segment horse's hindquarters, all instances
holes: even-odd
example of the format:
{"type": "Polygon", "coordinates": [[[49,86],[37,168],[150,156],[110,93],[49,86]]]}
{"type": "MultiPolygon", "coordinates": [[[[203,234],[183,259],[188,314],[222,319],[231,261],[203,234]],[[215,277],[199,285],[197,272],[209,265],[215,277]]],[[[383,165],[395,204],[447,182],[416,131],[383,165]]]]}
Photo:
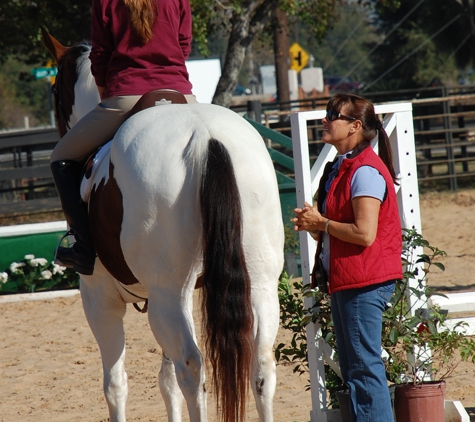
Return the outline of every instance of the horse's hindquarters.
{"type": "MultiPolygon", "coordinates": [[[[184,306],[188,303],[198,274],[204,271],[205,288],[209,288],[211,276],[203,266],[203,251],[207,246],[207,227],[216,228],[214,222],[207,226],[203,222],[206,213],[213,207],[212,214],[234,225],[234,218],[228,207],[237,203],[243,224],[234,234],[226,238],[239,244],[247,272],[242,281],[249,284],[249,295],[234,296],[234,306],[238,296],[249,302],[236,312],[245,312],[244,307],[253,311],[254,327],[244,325],[243,329],[249,331],[255,344],[250,361],[254,363],[250,371],[252,388],[259,402],[259,412],[263,421],[272,421],[272,399],[275,386],[275,370],[272,349],[278,325],[277,283],[283,264],[283,231],[279,197],[273,166],[260,136],[247,122],[232,112],[218,106],[198,105],[160,106],[137,114],[122,126],[113,141],[111,151],[111,161],[117,186],[121,193],[123,213],[119,236],[124,258],[134,277],[144,285],[149,294],[149,315],[152,328],[157,339],[168,352],[179,371],[177,375],[193,385],[197,380],[184,363],[186,356],[195,356],[192,323],[184,306]],[[211,180],[233,176],[237,190],[218,206],[216,197],[203,199],[202,193],[208,185],[203,176],[208,170],[206,165],[212,145],[217,148],[210,155],[228,153],[232,172],[228,174],[210,173],[211,180]],[[180,333],[173,347],[168,342],[178,328],[180,333]]],[[[226,280],[224,264],[234,259],[220,258],[220,248],[230,248],[230,242],[218,243],[218,248],[208,256],[217,280],[226,280]]],[[[232,403],[239,403],[246,391],[225,380],[221,393],[232,403]]],[[[234,368],[235,363],[217,357],[227,351],[220,350],[212,361],[224,368],[223,374],[240,371],[234,368]]],[[[220,336],[234,335],[238,344],[245,337],[221,326],[220,336]]],[[[233,415],[227,420],[234,420],[242,409],[240,404],[232,405],[234,412],[227,408],[225,412],[233,415]]],[[[200,403],[193,401],[191,389],[187,394],[189,408],[202,409],[200,403]]],[[[209,164],[212,171],[220,163],[221,158],[214,164],[209,164]]],[[[208,297],[221,296],[210,290],[208,297]]],[[[210,336],[214,333],[214,325],[210,325],[210,336]]],[[[219,317],[210,319],[219,322],[225,321],[219,317]]],[[[219,241],[220,236],[210,236],[219,241]]],[[[250,362],[242,364],[250,368],[250,362]]],[[[229,229],[225,222],[223,230],[229,229]]]]}

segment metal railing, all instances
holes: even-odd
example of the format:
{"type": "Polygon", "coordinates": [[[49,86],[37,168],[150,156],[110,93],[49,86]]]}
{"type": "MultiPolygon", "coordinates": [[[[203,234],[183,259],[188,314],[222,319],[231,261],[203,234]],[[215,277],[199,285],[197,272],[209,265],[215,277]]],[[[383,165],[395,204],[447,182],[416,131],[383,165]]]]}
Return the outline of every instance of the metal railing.
{"type": "MultiPolygon", "coordinates": [[[[376,104],[400,102],[411,102],[413,109],[413,117],[417,158],[417,168],[420,190],[447,189],[456,190],[461,187],[473,186],[475,179],[475,86],[451,88],[440,87],[379,93],[369,93],[364,96],[376,104]]],[[[295,112],[316,109],[324,109],[329,97],[312,99],[304,99],[287,103],[270,103],[261,105],[261,124],[290,137],[290,115],[295,112]]],[[[314,161],[322,149],[321,134],[322,126],[321,121],[316,120],[308,123],[310,159],[314,161]]],[[[291,150],[274,143],[273,148],[291,157],[291,150]]],[[[278,162],[276,167],[288,176],[293,178],[293,173],[280,167],[278,162]]],[[[243,112],[243,106],[232,108],[236,111],[243,112]]]]}
{"type": "MultiPolygon", "coordinates": [[[[456,190],[461,187],[472,186],[475,180],[475,86],[450,89],[442,87],[379,93],[371,93],[364,95],[375,104],[395,102],[411,102],[413,109],[413,119],[417,160],[417,168],[420,190],[447,189],[456,190]]],[[[26,130],[0,134],[0,214],[23,210],[54,206],[59,206],[49,168],[49,153],[60,138],[55,128],[26,130]]],[[[286,103],[274,103],[258,104],[254,101],[248,106],[232,107],[234,111],[244,114],[249,110],[263,126],[276,132],[276,136],[269,132],[261,133],[266,140],[268,148],[276,168],[279,184],[287,193],[293,189],[294,178],[290,137],[290,115],[297,111],[324,109],[329,97],[308,98],[286,103]],[[278,134],[285,135],[279,138],[278,134]]],[[[311,162],[315,161],[323,147],[321,136],[322,125],[320,119],[308,123],[308,138],[311,162]]]]}

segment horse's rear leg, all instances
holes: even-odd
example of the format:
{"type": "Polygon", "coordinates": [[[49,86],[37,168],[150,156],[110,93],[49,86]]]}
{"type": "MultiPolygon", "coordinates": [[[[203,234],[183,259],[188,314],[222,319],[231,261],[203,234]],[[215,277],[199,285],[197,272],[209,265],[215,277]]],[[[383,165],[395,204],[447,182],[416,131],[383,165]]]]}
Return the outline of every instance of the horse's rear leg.
{"type": "Polygon", "coordinates": [[[253,360],[253,366],[251,372],[251,386],[255,399],[260,422],[273,422],[273,398],[275,393],[276,383],[276,366],[274,357],[273,348],[279,325],[279,306],[277,293],[277,289],[274,291],[267,291],[261,290],[252,292],[253,298],[257,298],[253,301],[255,316],[255,346],[253,360]]]}
{"type": "Polygon", "coordinates": [[[163,353],[161,368],[159,374],[159,381],[160,391],[166,406],[169,422],[180,422],[182,419],[182,406],[184,397],[178,384],[174,365],[170,357],[164,352],[163,353]]]}
{"type": "Polygon", "coordinates": [[[81,282],[81,294],[86,317],[99,347],[102,359],[104,380],[103,387],[106,400],[109,410],[110,422],[126,422],[126,405],[128,390],[127,375],[125,371],[125,338],[123,324],[123,319],[126,309],[126,305],[117,292],[111,276],[99,277],[95,275],[88,277],[82,277],[81,282]]]}
{"type": "Polygon", "coordinates": [[[186,401],[189,413],[190,422],[203,422],[207,421],[206,410],[206,401],[205,378],[202,356],[196,344],[192,314],[192,293],[187,293],[188,299],[184,299],[181,295],[182,291],[172,292],[165,290],[149,292],[149,305],[148,310],[150,326],[157,341],[171,361],[164,362],[162,369],[160,386],[163,397],[167,404],[169,422],[181,422],[181,407],[174,383],[176,381],[186,401]],[[175,372],[173,377],[173,367],[175,372]]]}

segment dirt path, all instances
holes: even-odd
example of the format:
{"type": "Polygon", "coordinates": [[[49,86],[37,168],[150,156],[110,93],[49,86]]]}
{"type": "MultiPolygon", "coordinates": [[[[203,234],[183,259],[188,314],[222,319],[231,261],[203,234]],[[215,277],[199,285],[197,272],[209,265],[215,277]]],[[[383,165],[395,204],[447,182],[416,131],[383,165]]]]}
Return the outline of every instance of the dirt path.
{"type": "MultiPolygon", "coordinates": [[[[0,330],[2,334],[0,357],[0,422],[66,422],[71,421],[106,422],[108,414],[102,392],[102,371],[98,348],[86,322],[79,295],[69,298],[0,304],[0,330]]],[[[429,283],[444,291],[462,291],[475,290],[475,238],[474,234],[475,208],[475,190],[456,193],[430,194],[422,196],[421,205],[424,237],[432,244],[446,251],[448,255],[444,260],[447,270],[442,274],[432,274],[429,283]]],[[[157,375],[161,359],[161,353],[148,327],[147,318],[130,307],[125,320],[127,340],[127,368],[129,379],[128,421],[166,421],[166,415],[157,384],[157,375]]],[[[311,405],[309,392],[304,390],[308,380],[292,373],[292,367],[278,364],[278,382],[275,403],[275,422],[308,421],[311,405]]],[[[459,367],[456,373],[447,383],[447,398],[461,401],[471,414],[475,414],[475,365],[465,364],[459,367]]],[[[257,416],[252,399],[248,409],[247,421],[257,421],[257,416]]],[[[213,410],[213,395],[211,391],[208,407],[213,410]]],[[[286,333],[280,332],[278,342],[287,337],[286,333]]]]}

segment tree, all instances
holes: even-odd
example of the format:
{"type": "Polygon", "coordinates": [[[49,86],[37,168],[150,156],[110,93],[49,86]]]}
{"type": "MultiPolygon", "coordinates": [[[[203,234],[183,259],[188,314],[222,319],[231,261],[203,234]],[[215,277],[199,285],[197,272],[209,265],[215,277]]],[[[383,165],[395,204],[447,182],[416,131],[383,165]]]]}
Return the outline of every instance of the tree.
{"type": "MultiPolygon", "coordinates": [[[[437,48],[448,54],[454,54],[455,59],[458,66],[462,67],[475,64],[475,8],[473,0],[426,0],[421,5],[410,20],[412,25],[419,25],[422,30],[429,36],[434,36],[433,41],[437,48]]],[[[409,0],[401,0],[401,6],[398,13],[403,13],[411,7],[413,3],[409,0]]]]}
{"type": "Polygon", "coordinates": [[[24,118],[28,117],[29,123],[32,127],[37,125],[50,123],[50,109],[49,104],[50,86],[45,79],[35,80],[30,72],[32,67],[11,57],[0,65],[0,129],[7,129],[24,127],[24,118]]]}
{"type": "Polygon", "coordinates": [[[213,103],[228,106],[237,84],[238,76],[245,58],[247,48],[258,33],[263,30],[270,18],[278,3],[278,0],[268,0],[264,1],[254,0],[249,1],[243,1],[241,5],[233,9],[230,21],[231,27],[229,35],[226,57],[223,65],[222,74],[217,86],[213,99],[213,103]]]}
{"type": "Polygon", "coordinates": [[[225,27],[229,32],[228,45],[220,79],[212,103],[228,106],[237,83],[238,77],[244,61],[247,49],[255,37],[266,28],[273,28],[269,26],[274,16],[274,12],[278,8],[290,15],[298,16],[303,22],[307,23],[313,35],[321,38],[333,21],[334,11],[335,6],[339,0],[238,0],[215,1],[210,5],[209,0],[191,0],[195,20],[194,33],[195,39],[202,43],[202,51],[206,51],[206,37],[219,27],[225,27]],[[202,23],[208,21],[208,26],[202,23]]]}
{"type": "MultiPolygon", "coordinates": [[[[288,71],[289,69],[289,51],[290,45],[289,38],[289,27],[287,14],[279,8],[277,8],[274,13],[276,22],[274,32],[274,51],[278,100],[281,102],[290,102],[290,92],[288,71]]],[[[290,110],[290,105],[285,108],[290,110]]]]}
{"type": "Polygon", "coordinates": [[[410,88],[428,85],[435,76],[441,80],[450,80],[455,72],[455,64],[462,68],[466,66],[475,64],[475,42],[474,11],[473,0],[420,0],[416,2],[412,0],[400,0],[400,6],[397,10],[390,12],[384,9],[379,9],[375,24],[379,26],[384,37],[384,41],[373,54],[380,59],[375,71],[372,86],[367,87],[373,90],[410,88]]]}
{"type": "Polygon", "coordinates": [[[5,62],[9,56],[14,56],[30,64],[42,62],[50,57],[42,43],[39,29],[41,25],[45,26],[51,33],[60,38],[63,44],[67,45],[90,38],[91,17],[89,1],[65,0],[37,0],[33,1],[27,0],[2,0],[0,7],[0,63],[5,62]]]}
{"type": "MultiPolygon", "coordinates": [[[[248,46],[269,24],[277,7],[289,15],[297,16],[307,24],[313,36],[321,38],[333,21],[335,5],[342,0],[190,0],[194,17],[193,30],[194,38],[203,54],[207,52],[207,40],[210,35],[219,31],[229,37],[221,77],[213,101],[214,103],[227,106],[235,88],[248,46]]],[[[65,45],[90,38],[90,1],[68,0],[3,0],[0,9],[0,62],[5,61],[11,54],[29,63],[38,63],[45,60],[48,56],[42,44],[38,26],[43,25],[65,45]]]]}
{"type": "Polygon", "coordinates": [[[49,90],[45,80],[34,80],[30,73],[31,67],[45,65],[50,56],[43,45],[39,31],[40,25],[44,25],[66,45],[89,38],[90,30],[90,1],[63,0],[2,0],[0,4],[0,70],[3,89],[0,89],[1,114],[0,121],[0,127],[9,128],[23,126],[23,116],[29,116],[31,125],[49,123],[49,90]]]}
{"type": "Polygon", "coordinates": [[[313,55],[315,59],[314,65],[322,68],[324,77],[329,75],[348,77],[355,81],[364,82],[369,79],[373,64],[371,55],[368,56],[372,43],[376,43],[379,37],[370,21],[370,9],[354,3],[349,3],[338,9],[335,23],[322,40],[309,39],[306,35],[306,27],[300,26],[300,43],[306,51],[313,55]]]}

